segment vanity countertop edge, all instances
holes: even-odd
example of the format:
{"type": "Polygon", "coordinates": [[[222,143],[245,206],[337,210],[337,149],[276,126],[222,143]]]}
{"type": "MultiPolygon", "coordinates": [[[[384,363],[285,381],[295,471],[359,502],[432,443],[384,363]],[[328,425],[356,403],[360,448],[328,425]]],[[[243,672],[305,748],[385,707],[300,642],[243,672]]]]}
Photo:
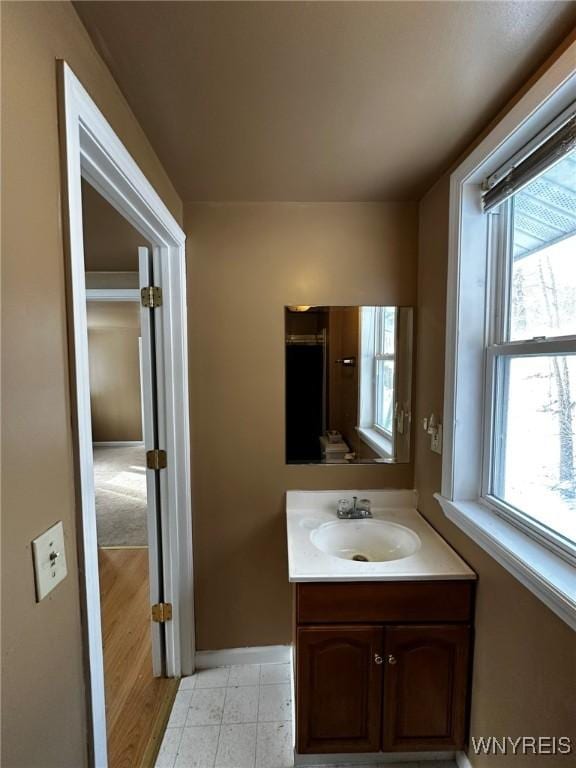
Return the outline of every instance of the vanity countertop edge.
{"type": "Polygon", "coordinates": [[[477,575],[448,543],[427,521],[417,510],[417,493],[411,490],[290,491],[286,491],[286,509],[289,579],[291,583],[306,582],[371,582],[477,580],[477,575]],[[324,523],[337,521],[336,506],[338,499],[353,496],[365,497],[371,500],[373,520],[381,520],[403,525],[417,533],[421,540],[421,547],[416,553],[402,559],[379,562],[358,562],[339,558],[319,551],[310,540],[310,533],[324,523]]]}

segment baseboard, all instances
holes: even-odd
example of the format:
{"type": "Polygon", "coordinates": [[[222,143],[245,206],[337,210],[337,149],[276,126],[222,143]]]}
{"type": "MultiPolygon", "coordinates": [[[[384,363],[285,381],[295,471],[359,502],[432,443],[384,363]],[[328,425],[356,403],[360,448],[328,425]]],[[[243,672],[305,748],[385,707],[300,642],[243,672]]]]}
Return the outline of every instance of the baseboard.
{"type": "Polygon", "coordinates": [[[92,442],[94,447],[131,447],[142,446],[144,445],[143,441],[104,441],[96,442],[92,442]]]}
{"type": "Polygon", "coordinates": [[[403,763],[408,763],[412,766],[416,763],[423,768],[427,762],[454,760],[454,752],[425,752],[387,753],[381,752],[357,754],[324,754],[304,755],[294,752],[294,765],[298,768],[319,768],[323,766],[342,766],[346,767],[368,765],[373,766],[377,764],[380,768],[384,768],[388,762],[395,768],[399,767],[403,763]]]}
{"type": "Polygon", "coordinates": [[[232,665],[274,663],[288,663],[291,659],[291,645],[271,645],[270,646],[235,648],[210,651],[197,651],[195,655],[195,662],[196,668],[201,669],[232,665]]]}
{"type": "Polygon", "coordinates": [[[471,763],[467,756],[463,751],[456,752],[456,761],[458,768],[473,768],[471,763]]]}

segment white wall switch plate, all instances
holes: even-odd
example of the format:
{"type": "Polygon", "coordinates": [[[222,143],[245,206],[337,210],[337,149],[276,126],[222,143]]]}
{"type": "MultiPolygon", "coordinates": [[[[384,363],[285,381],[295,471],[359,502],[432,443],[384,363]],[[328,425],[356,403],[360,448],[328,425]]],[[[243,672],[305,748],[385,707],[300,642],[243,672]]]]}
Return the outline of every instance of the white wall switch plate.
{"type": "Polygon", "coordinates": [[[442,429],[442,425],[438,424],[431,438],[431,449],[432,451],[441,455],[442,453],[442,436],[443,438],[442,429]]]}
{"type": "Polygon", "coordinates": [[[36,598],[38,602],[48,595],[67,575],[67,570],[64,541],[63,522],[58,522],[52,527],[32,542],[32,548],[35,574],[36,598]]]}

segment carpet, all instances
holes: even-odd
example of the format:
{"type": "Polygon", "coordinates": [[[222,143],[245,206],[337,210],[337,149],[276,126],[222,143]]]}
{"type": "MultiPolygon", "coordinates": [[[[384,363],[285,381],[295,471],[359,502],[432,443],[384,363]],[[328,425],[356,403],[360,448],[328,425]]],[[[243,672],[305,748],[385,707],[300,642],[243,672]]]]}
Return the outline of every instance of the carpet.
{"type": "Polygon", "coordinates": [[[97,532],[98,546],[147,546],[147,506],[145,452],[144,446],[130,446],[128,447],[94,447],[94,468],[97,532]]]}

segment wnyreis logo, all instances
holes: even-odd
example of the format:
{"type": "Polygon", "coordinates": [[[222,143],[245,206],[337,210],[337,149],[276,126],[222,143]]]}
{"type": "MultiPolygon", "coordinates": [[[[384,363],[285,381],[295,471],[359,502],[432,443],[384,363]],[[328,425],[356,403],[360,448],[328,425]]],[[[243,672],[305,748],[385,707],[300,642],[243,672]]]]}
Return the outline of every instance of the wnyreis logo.
{"type": "Polygon", "coordinates": [[[571,738],[566,736],[542,736],[536,737],[532,736],[510,737],[503,737],[488,736],[484,737],[471,737],[473,753],[477,755],[481,754],[490,755],[539,755],[543,756],[568,755],[573,753],[573,746],[571,738]]]}

